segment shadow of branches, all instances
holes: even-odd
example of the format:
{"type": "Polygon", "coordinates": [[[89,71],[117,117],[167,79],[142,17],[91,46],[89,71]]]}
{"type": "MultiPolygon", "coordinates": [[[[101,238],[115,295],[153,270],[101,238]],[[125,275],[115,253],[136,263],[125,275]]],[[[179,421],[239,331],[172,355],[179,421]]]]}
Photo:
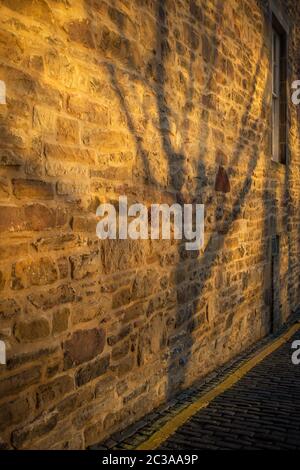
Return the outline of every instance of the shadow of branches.
{"type": "MultiPolygon", "coordinates": [[[[179,203],[192,202],[205,202],[206,215],[216,203],[214,218],[215,222],[210,225],[208,239],[205,244],[205,252],[195,254],[191,262],[192,272],[186,274],[183,293],[181,284],[182,264],[188,255],[184,251],[182,245],[178,245],[178,256],[180,261],[174,271],[175,289],[177,296],[177,306],[173,321],[173,331],[168,332],[167,398],[173,395],[185,383],[186,375],[194,344],[193,333],[199,326],[198,312],[202,304],[202,298],[205,292],[210,289],[209,283],[213,268],[222,264],[222,252],[226,238],[236,220],[242,217],[243,206],[251,189],[252,177],[257,165],[261,149],[268,127],[262,123],[266,120],[266,102],[269,91],[269,75],[265,77],[261,102],[260,116],[253,122],[252,109],[257,98],[256,94],[259,80],[261,80],[262,62],[265,52],[265,47],[263,39],[258,52],[258,58],[251,77],[252,81],[247,100],[241,120],[232,155],[228,163],[228,174],[234,178],[243,152],[247,154],[247,166],[242,183],[234,195],[215,194],[205,199],[205,190],[202,185],[208,175],[203,159],[209,146],[208,135],[199,131],[198,141],[199,145],[198,173],[196,177],[197,183],[192,193],[186,189],[187,172],[185,166],[188,156],[185,150],[184,138],[179,152],[173,145],[170,136],[172,110],[168,103],[166,88],[168,77],[167,61],[170,49],[169,41],[170,23],[168,16],[168,1],[156,0],[156,11],[155,52],[148,65],[152,68],[154,77],[151,83],[145,75],[140,78],[148,85],[154,93],[156,102],[156,111],[159,123],[158,130],[162,148],[167,161],[168,173],[168,190],[179,203]],[[260,136],[259,142],[256,137],[245,144],[244,131],[252,126],[260,136]],[[184,303],[179,300],[183,295],[184,303]],[[222,217],[217,216],[221,211],[222,217]]],[[[142,161],[147,177],[147,184],[159,190],[166,190],[152,175],[146,151],[143,145],[143,140],[137,129],[130,109],[126,101],[126,92],[117,78],[116,67],[110,63],[106,65],[112,85],[118,97],[121,108],[125,114],[128,128],[134,140],[138,154],[142,161]]],[[[216,16],[213,23],[214,27],[210,38],[212,50],[206,84],[206,91],[209,93],[215,79],[218,58],[221,50],[222,26],[225,4],[224,0],[217,0],[215,8],[216,16]]],[[[190,49],[189,56],[189,80],[186,89],[185,105],[182,110],[183,122],[187,121],[189,103],[194,100],[197,77],[193,76],[192,65],[195,59],[195,53],[190,49]]],[[[198,5],[194,0],[189,0],[190,11],[194,11],[198,5]]],[[[121,35],[125,34],[122,23],[119,23],[119,31],[121,35]]],[[[202,119],[209,121],[209,112],[202,114],[202,119]]],[[[188,124],[182,131],[184,136],[188,133],[188,124]]],[[[193,104],[201,109],[203,102],[193,104]]]]}

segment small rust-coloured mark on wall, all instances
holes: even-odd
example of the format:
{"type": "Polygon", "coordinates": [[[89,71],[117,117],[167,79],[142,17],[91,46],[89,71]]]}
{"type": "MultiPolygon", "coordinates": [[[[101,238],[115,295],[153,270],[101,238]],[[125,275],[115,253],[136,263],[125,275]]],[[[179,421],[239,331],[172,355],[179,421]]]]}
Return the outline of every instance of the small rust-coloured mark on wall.
{"type": "Polygon", "coordinates": [[[219,192],[227,193],[230,192],[230,184],[228,176],[226,171],[223,166],[219,166],[218,172],[216,177],[215,186],[215,190],[219,192]]]}

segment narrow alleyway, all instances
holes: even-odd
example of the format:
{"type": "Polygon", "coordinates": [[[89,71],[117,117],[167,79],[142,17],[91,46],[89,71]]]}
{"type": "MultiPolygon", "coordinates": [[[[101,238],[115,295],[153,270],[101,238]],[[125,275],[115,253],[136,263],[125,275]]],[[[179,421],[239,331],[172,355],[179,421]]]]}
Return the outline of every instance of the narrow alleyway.
{"type": "Polygon", "coordinates": [[[255,367],[235,385],[218,397],[206,408],[200,411],[194,416],[160,447],[162,449],[296,449],[300,450],[300,366],[293,365],[291,359],[291,342],[300,339],[299,331],[293,338],[255,367]]]}
{"type": "Polygon", "coordinates": [[[213,385],[209,386],[194,399],[195,390],[191,390],[182,395],[177,404],[166,411],[157,412],[156,417],[150,416],[134,427],[116,435],[99,448],[130,449],[134,448],[166,450],[245,449],[300,449],[300,366],[292,363],[292,343],[300,338],[299,326],[295,326],[277,341],[269,341],[267,345],[249,357],[245,357],[238,366],[233,366],[221,379],[221,384],[227,389],[216,396],[207,406],[204,399],[220,387],[220,378],[213,379],[213,385]],[[200,410],[192,415],[183,425],[179,426],[180,420],[185,420],[187,407],[202,406],[200,410]],[[262,354],[267,356],[261,361],[262,354]],[[245,367],[250,369],[245,374],[245,367]],[[153,445],[160,441],[159,446],[153,445]],[[200,405],[203,400],[204,406],[200,405]]]}

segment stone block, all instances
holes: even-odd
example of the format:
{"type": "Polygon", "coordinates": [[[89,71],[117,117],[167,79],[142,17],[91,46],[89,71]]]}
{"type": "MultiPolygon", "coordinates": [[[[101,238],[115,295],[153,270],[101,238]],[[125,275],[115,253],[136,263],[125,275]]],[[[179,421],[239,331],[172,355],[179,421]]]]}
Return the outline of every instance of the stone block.
{"type": "Polygon", "coordinates": [[[110,359],[108,355],[101,358],[97,358],[97,359],[83,366],[76,372],[75,377],[75,381],[78,388],[93,380],[106,373],[109,367],[110,359]]]}
{"type": "Polygon", "coordinates": [[[24,322],[22,321],[17,322],[14,328],[14,334],[16,338],[19,342],[31,342],[45,338],[50,335],[50,329],[49,322],[44,318],[24,322]]]}
{"type": "Polygon", "coordinates": [[[105,343],[105,333],[103,329],[99,328],[94,328],[87,330],[79,330],[73,333],[70,339],[67,340],[64,344],[64,355],[65,369],[76,366],[85,362],[89,361],[100,354],[103,351],[105,343]]]}

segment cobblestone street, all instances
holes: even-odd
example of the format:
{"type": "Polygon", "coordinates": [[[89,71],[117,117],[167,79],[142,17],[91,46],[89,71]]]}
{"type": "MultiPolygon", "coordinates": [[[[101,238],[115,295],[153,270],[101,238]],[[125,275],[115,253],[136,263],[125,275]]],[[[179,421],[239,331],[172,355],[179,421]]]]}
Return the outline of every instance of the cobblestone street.
{"type": "Polygon", "coordinates": [[[300,366],[293,365],[291,359],[291,343],[295,340],[300,339],[299,331],[293,338],[255,367],[235,385],[218,397],[206,408],[200,411],[194,416],[160,447],[162,449],[300,449],[300,366]]]}
{"type": "MultiPolygon", "coordinates": [[[[265,340],[252,351],[248,352],[234,363],[229,365],[208,379],[184,392],[169,404],[164,405],[141,421],[121,432],[116,434],[94,449],[151,449],[156,448],[160,450],[204,450],[273,449],[300,450],[300,367],[293,364],[291,359],[293,351],[290,347],[295,340],[300,340],[300,331],[295,332],[291,329],[284,335],[279,336],[280,345],[273,347],[277,340],[270,338],[265,340]],[[236,382],[208,402],[209,406],[205,402],[205,397],[215,393],[218,388],[232,380],[236,382]],[[202,399],[205,405],[188,419],[182,417],[190,406],[198,406],[202,399]],[[267,350],[266,357],[262,360],[256,359],[267,350]],[[184,425],[178,425],[183,418],[184,425]],[[245,366],[250,369],[245,373],[245,366]]],[[[294,331],[300,326],[294,325],[294,331]]]]}

